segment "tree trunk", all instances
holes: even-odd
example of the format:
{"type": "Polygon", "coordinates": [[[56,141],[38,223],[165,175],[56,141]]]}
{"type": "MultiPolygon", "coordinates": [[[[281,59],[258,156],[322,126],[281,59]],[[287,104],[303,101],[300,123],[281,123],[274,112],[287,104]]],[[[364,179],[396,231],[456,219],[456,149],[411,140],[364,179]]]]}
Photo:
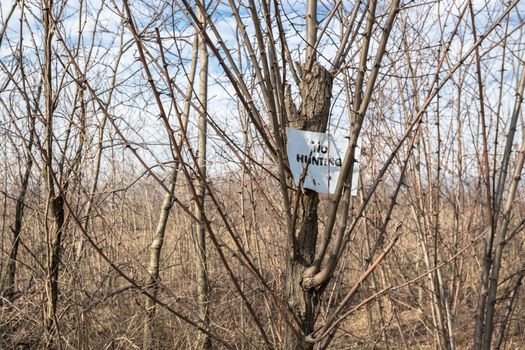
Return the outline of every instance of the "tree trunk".
{"type": "MultiPolygon", "coordinates": [[[[198,135],[198,166],[201,177],[197,179],[197,186],[196,186],[199,203],[195,203],[196,215],[199,220],[196,232],[197,272],[197,292],[198,312],[201,320],[207,325],[209,324],[209,314],[208,310],[209,298],[209,289],[207,265],[206,236],[205,238],[206,229],[204,215],[206,188],[205,184],[206,180],[206,160],[207,138],[207,103],[208,71],[208,54],[205,40],[201,37],[199,41],[199,59],[200,63],[199,80],[199,106],[198,135]]],[[[211,340],[207,334],[202,333],[199,342],[200,349],[211,349],[211,340]]],[[[201,0],[199,4],[198,18],[206,29],[205,1],[201,0]]]]}
{"type": "MultiPolygon", "coordinates": [[[[7,300],[11,301],[14,299],[16,278],[16,265],[24,212],[25,206],[25,200],[31,174],[33,165],[32,151],[34,142],[35,130],[35,116],[30,104],[26,99],[26,111],[29,122],[29,139],[26,150],[26,158],[25,171],[21,179],[21,189],[16,202],[15,215],[15,221],[13,226],[11,227],[13,240],[7,265],[7,275],[2,282],[2,291],[7,300]]],[[[24,46],[23,45],[23,33],[22,30],[20,34],[19,57],[19,67],[21,74],[21,83],[23,91],[27,90],[25,69],[23,59],[24,46]]],[[[9,19],[17,5],[15,2],[11,11],[8,16],[9,19]]],[[[0,35],[0,43],[1,43],[4,31],[0,35]]]]}
{"type": "Polygon", "coordinates": [[[65,220],[64,201],[63,194],[60,190],[56,194],[55,187],[55,174],[53,168],[53,124],[54,106],[51,69],[52,69],[52,49],[53,27],[51,14],[53,7],[53,0],[47,0],[44,6],[43,26],[44,28],[44,47],[43,80],[45,108],[45,146],[43,151],[44,165],[43,169],[47,188],[46,219],[50,216],[51,220],[46,225],[46,235],[47,257],[45,266],[47,271],[44,318],[45,328],[45,338],[46,348],[50,349],[54,348],[54,339],[58,331],[57,308],[59,291],[58,282],[62,237],[62,232],[65,220]]]}
{"type": "MultiPolygon", "coordinates": [[[[14,226],[11,227],[13,238],[12,246],[10,251],[9,258],[7,265],[7,275],[4,283],[2,287],[4,297],[10,301],[14,300],[16,276],[16,264],[18,253],[24,208],[25,208],[25,199],[33,162],[30,154],[29,153],[28,158],[26,165],[26,169],[22,179],[21,190],[16,202],[15,217],[14,226]]],[[[29,147],[32,145],[32,139],[31,137],[29,147]]],[[[31,147],[29,148],[29,152],[30,153],[31,147]]]]}
{"type": "MultiPolygon", "coordinates": [[[[315,289],[303,289],[302,282],[304,271],[313,263],[318,233],[318,215],[317,211],[319,200],[318,193],[311,190],[298,188],[298,191],[302,191],[299,204],[297,221],[295,225],[299,230],[295,236],[295,244],[288,249],[293,254],[287,262],[287,271],[286,294],[289,306],[300,323],[303,336],[312,333],[318,309],[319,295],[315,289]]],[[[295,119],[290,122],[291,126],[303,130],[319,132],[326,132],[329,116],[332,91],[333,75],[318,63],[313,63],[310,71],[304,70],[301,75],[300,94],[302,99],[301,108],[295,119]]],[[[291,329],[287,329],[285,336],[285,349],[289,350],[304,349],[312,349],[313,345],[305,343],[303,339],[299,339],[291,329]]]]}
{"type": "MultiPolygon", "coordinates": [[[[158,285],[160,258],[161,251],[164,241],[166,226],[170,211],[173,206],[174,200],[173,194],[177,181],[180,162],[178,159],[174,159],[174,168],[170,176],[169,191],[164,197],[154,238],[150,247],[150,257],[148,269],[149,277],[146,286],[152,295],[156,296],[158,291],[158,285]]],[[[181,150],[183,143],[184,135],[188,122],[194,86],[194,81],[197,63],[198,53],[198,35],[196,35],[193,44],[191,67],[188,76],[189,83],[186,90],[186,94],[182,118],[182,125],[179,132],[179,138],[177,146],[181,150]]],[[[150,298],[146,299],[146,319],[144,323],[143,346],[143,350],[157,349],[154,321],[155,321],[155,314],[156,302],[150,298]]],[[[160,41],[158,45],[163,45],[160,41]]],[[[166,72],[166,78],[168,78],[167,71],[166,72]]]]}
{"type": "MultiPolygon", "coordinates": [[[[177,168],[174,168],[170,176],[169,183],[169,187],[170,192],[165,194],[154,238],[150,246],[150,259],[148,269],[149,276],[145,286],[152,295],[156,296],[158,291],[158,284],[160,260],[160,255],[164,240],[164,236],[169,215],[174,202],[172,194],[175,188],[177,176],[177,168]]],[[[158,344],[156,343],[157,337],[154,336],[155,302],[150,298],[146,298],[146,319],[144,323],[143,344],[143,349],[146,350],[159,348],[158,344]]]]}

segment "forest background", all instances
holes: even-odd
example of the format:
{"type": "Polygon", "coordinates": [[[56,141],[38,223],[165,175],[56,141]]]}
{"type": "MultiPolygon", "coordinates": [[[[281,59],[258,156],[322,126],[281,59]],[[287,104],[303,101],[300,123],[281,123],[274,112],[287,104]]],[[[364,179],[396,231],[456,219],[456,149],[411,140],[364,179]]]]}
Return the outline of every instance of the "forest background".
{"type": "Polygon", "coordinates": [[[516,349],[525,347],[524,245],[525,205],[522,178],[525,155],[525,126],[522,109],[525,80],[525,6],[518,0],[435,1],[325,0],[288,1],[266,0],[191,1],[103,0],[1,0],[0,13],[0,349],[213,349],[516,349]],[[349,141],[335,194],[320,194],[293,183],[286,153],[286,127],[345,136],[349,141]],[[357,197],[348,191],[359,161],[357,197]]]}

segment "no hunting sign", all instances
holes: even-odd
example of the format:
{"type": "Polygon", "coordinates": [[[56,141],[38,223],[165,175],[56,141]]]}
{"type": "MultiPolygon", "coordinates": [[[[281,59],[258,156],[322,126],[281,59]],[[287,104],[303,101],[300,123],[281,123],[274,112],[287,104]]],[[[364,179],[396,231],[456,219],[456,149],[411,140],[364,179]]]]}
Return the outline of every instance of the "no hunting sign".
{"type": "MultiPolygon", "coordinates": [[[[298,130],[291,128],[287,128],[288,146],[287,144],[288,157],[291,170],[296,186],[302,183],[302,187],[314,190],[319,193],[334,193],[348,144],[348,139],[343,137],[336,138],[330,134],[298,130]]],[[[357,194],[358,172],[359,171],[358,162],[355,162],[352,177],[352,190],[351,194],[355,196],[357,194]]],[[[360,148],[357,148],[355,158],[359,159],[360,148]]]]}

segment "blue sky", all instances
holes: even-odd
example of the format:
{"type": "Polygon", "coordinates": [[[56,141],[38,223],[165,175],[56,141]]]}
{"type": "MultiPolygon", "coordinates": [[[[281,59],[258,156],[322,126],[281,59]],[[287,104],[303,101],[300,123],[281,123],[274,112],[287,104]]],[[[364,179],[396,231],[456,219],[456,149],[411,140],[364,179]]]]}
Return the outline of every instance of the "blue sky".
{"type": "MultiPolygon", "coordinates": [[[[167,144],[166,135],[157,116],[158,111],[143,75],[129,31],[124,29],[121,42],[122,21],[111,3],[104,4],[99,0],[88,2],[84,16],[84,34],[81,41],[82,48],[77,60],[83,64],[93,41],[94,47],[87,73],[91,83],[103,94],[109,83],[111,68],[117,56],[122,53],[119,74],[121,85],[116,94],[112,111],[118,120],[127,120],[127,136],[136,142],[149,143],[160,161],[169,159],[167,148],[158,145],[167,144]],[[96,35],[91,36],[98,18],[96,35]]],[[[386,77],[394,72],[407,74],[406,63],[402,51],[399,33],[404,22],[410,30],[406,31],[415,38],[413,57],[419,74],[429,77],[420,81],[423,91],[435,72],[437,49],[442,27],[447,41],[465,3],[461,1],[419,2],[406,3],[407,8],[400,13],[387,55],[383,61],[384,68],[378,84],[384,92],[394,96],[399,87],[386,77]]],[[[183,90],[187,83],[182,65],[188,69],[193,29],[179,10],[169,17],[167,8],[155,25],[160,28],[165,47],[170,48],[167,56],[171,63],[170,72],[183,90]]],[[[233,136],[240,135],[240,116],[234,92],[216,58],[210,55],[209,100],[210,114],[226,133],[233,136]]],[[[509,30],[517,29],[508,40],[509,48],[505,64],[504,99],[502,125],[504,125],[512,105],[519,59],[523,59],[522,20],[524,5],[520,2],[510,18],[509,30]]],[[[282,1],[280,11],[287,14],[283,21],[292,58],[298,61],[303,60],[305,47],[303,38],[305,2],[282,1]]],[[[502,48],[497,46],[484,58],[483,67],[487,105],[492,112],[496,108],[499,89],[498,74],[501,64],[502,48]]],[[[221,36],[237,60],[236,23],[226,2],[218,6],[211,16],[221,36]]],[[[348,109],[345,105],[343,85],[347,84],[340,73],[335,80],[333,111],[330,132],[346,134],[348,129],[348,109]]],[[[457,62],[461,56],[473,43],[469,21],[463,21],[458,35],[453,38],[443,72],[457,62]]],[[[27,23],[24,27],[25,58],[35,63],[35,53],[41,54],[41,40],[39,19],[27,14],[27,23]],[[34,34],[33,38],[29,34],[29,28],[34,34]]],[[[501,12],[501,1],[485,1],[477,0],[473,3],[478,34],[482,33],[501,12]]],[[[79,11],[77,2],[69,1],[60,31],[66,36],[68,47],[74,47],[78,38],[79,11]]],[[[319,45],[319,60],[326,66],[337,50],[341,29],[336,18],[319,45]]],[[[10,22],[0,50],[0,59],[7,64],[16,53],[19,34],[18,9],[10,22]]],[[[385,107],[391,123],[390,128],[395,136],[402,132],[400,100],[389,106],[387,101],[377,101],[385,107]]],[[[454,99],[454,80],[442,92],[440,117],[451,122],[455,117],[454,106],[446,104],[454,99]]],[[[155,9],[132,1],[137,26],[141,28],[150,21],[155,9]]],[[[225,147],[223,142],[211,131],[210,160],[219,159],[225,147]]],[[[482,54],[501,38],[505,27],[500,27],[488,37],[487,43],[481,46],[482,54]]],[[[474,81],[473,60],[468,58],[465,68],[469,85],[474,81]]],[[[366,121],[364,136],[376,126],[373,114],[376,106],[371,106],[371,116],[366,121]]],[[[156,56],[156,46],[151,29],[147,34],[146,46],[156,56]]],[[[356,58],[348,63],[346,73],[351,80],[356,70],[356,58]]],[[[319,6],[321,25],[329,10],[322,1],[319,6]]],[[[1,1],[2,21],[13,1],[1,1]]],[[[466,104],[465,119],[476,113],[475,104],[466,104]]],[[[382,22],[387,9],[384,3],[380,2],[377,12],[382,22]]],[[[251,21],[247,19],[245,23],[251,40],[255,43],[251,21]]],[[[472,145],[476,144],[477,130],[470,130],[472,145]]],[[[36,5],[28,3],[34,14],[40,15],[36,5]]],[[[467,85],[466,92],[474,96],[476,89],[467,85]]],[[[348,2],[344,1],[347,15],[351,9],[348,2]]],[[[241,8],[241,16],[247,15],[247,8],[241,8]]],[[[247,58],[243,57],[244,68],[249,67],[247,58]]],[[[58,53],[61,49],[58,42],[53,45],[58,53]]],[[[373,53],[378,43],[373,40],[372,47],[373,53]]],[[[242,144],[242,138],[238,137],[235,143],[242,144]]],[[[249,79],[252,71],[246,70],[246,75],[249,79]]],[[[195,134],[194,124],[192,120],[193,139],[195,134]]],[[[358,52],[356,47],[351,49],[351,53],[358,52]]],[[[429,113],[428,119],[432,122],[433,116],[429,113]]],[[[278,33],[273,29],[275,38],[278,33]]]]}

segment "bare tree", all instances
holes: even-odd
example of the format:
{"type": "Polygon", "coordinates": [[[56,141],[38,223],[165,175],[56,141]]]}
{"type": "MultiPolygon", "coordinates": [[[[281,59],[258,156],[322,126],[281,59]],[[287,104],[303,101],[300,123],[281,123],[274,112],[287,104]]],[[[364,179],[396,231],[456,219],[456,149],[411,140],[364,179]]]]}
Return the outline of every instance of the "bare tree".
{"type": "Polygon", "coordinates": [[[413,2],[368,0],[295,3],[259,0],[149,2],[145,1],[59,2],[47,0],[40,5],[28,0],[0,4],[0,92],[0,137],[3,143],[0,262],[1,296],[0,347],[95,348],[189,348],[296,349],[426,347],[442,349],[521,347],[523,258],[523,190],[520,180],[524,163],[522,104],[525,76],[523,69],[523,29],[518,2],[413,2]],[[291,175],[287,135],[288,128],[346,136],[348,143],[334,194],[321,194],[296,183],[291,175]],[[358,196],[351,192],[359,165],[358,196]]]}
{"type": "MultiPolygon", "coordinates": [[[[199,315],[204,324],[209,325],[209,298],[208,263],[206,243],[205,207],[207,172],[207,139],[208,135],[207,130],[208,96],[208,55],[206,43],[202,37],[199,40],[199,88],[198,103],[199,107],[197,156],[198,156],[197,166],[199,170],[199,174],[196,185],[197,195],[195,206],[195,216],[200,219],[195,230],[195,242],[197,258],[196,260],[197,264],[196,268],[197,296],[199,315]]],[[[198,3],[198,17],[203,29],[206,30],[207,24],[206,2],[203,0],[198,3]]],[[[211,341],[207,334],[203,334],[202,344],[198,347],[206,350],[211,348],[211,341]]]]}
{"type": "MultiPolygon", "coordinates": [[[[151,291],[152,295],[157,295],[160,262],[161,249],[164,243],[165,236],[169,215],[174,203],[173,193],[174,193],[180,167],[180,161],[175,157],[173,170],[169,176],[169,184],[168,188],[169,192],[164,195],[160,213],[154,237],[150,247],[150,258],[148,267],[149,279],[146,285],[151,291]]],[[[186,96],[184,104],[183,117],[183,125],[180,130],[178,145],[177,147],[181,148],[183,143],[185,130],[187,129],[194,86],[194,79],[197,66],[198,51],[197,47],[198,41],[198,36],[195,36],[193,44],[191,66],[188,75],[188,86],[186,90],[186,96]]],[[[154,331],[155,303],[153,299],[147,298],[146,305],[147,318],[144,328],[144,337],[143,348],[148,349],[153,348],[155,336],[153,335],[154,331]]],[[[164,72],[166,80],[170,81],[169,73],[166,69],[164,72]]],[[[171,86],[170,93],[174,97],[173,89],[171,86]]],[[[163,43],[159,42],[160,51],[163,43]]]]}
{"type": "MultiPolygon", "coordinates": [[[[26,196],[33,167],[33,157],[32,153],[35,136],[35,128],[36,120],[34,111],[31,106],[27,87],[27,83],[24,64],[22,59],[24,50],[23,45],[23,18],[24,12],[22,9],[20,21],[20,41],[18,63],[21,77],[20,90],[24,94],[25,110],[27,114],[29,134],[28,139],[24,145],[26,150],[25,159],[25,169],[20,179],[20,191],[16,201],[15,217],[13,226],[11,227],[12,233],[12,244],[9,255],[5,278],[2,279],[2,293],[8,300],[12,300],[15,292],[16,274],[17,269],[16,265],[20,243],[24,213],[26,196]]],[[[9,14],[0,36],[0,43],[7,26],[7,22],[16,8],[16,3],[14,3],[9,14]]]]}

